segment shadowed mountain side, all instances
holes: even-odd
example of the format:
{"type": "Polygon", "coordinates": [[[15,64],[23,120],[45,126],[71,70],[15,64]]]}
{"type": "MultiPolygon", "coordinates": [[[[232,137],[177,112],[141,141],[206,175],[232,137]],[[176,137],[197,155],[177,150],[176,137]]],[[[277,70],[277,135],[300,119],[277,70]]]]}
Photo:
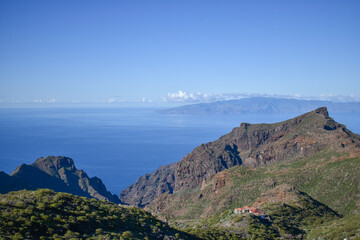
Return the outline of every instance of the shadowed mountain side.
{"type": "Polygon", "coordinates": [[[303,100],[279,98],[256,97],[252,98],[248,98],[236,100],[230,100],[207,103],[194,104],[159,110],[160,113],[169,114],[193,114],[197,115],[214,114],[265,114],[263,113],[272,114],[297,114],[310,111],[322,106],[327,106],[331,113],[360,113],[360,103],[356,102],[338,103],[329,101],[311,100],[303,100]]]}
{"type": "Polygon", "coordinates": [[[323,107],[313,111],[283,122],[272,124],[256,124],[242,123],[239,127],[235,128],[228,134],[223,136],[216,141],[201,145],[195,149],[174,165],[165,166],[153,173],[140,178],[137,182],[129,187],[120,194],[120,200],[126,203],[143,206],[149,204],[158,197],[164,194],[173,194],[178,193],[184,190],[189,190],[206,186],[216,174],[222,171],[238,165],[242,165],[250,167],[257,167],[278,162],[293,162],[298,159],[311,156],[325,149],[332,148],[340,152],[349,152],[360,147],[360,136],[352,133],[343,125],[336,122],[328,116],[327,108],[323,107]],[[151,184],[155,182],[162,184],[151,184]]]}
{"type": "Polygon", "coordinates": [[[174,170],[176,166],[176,163],[173,164],[162,166],[157,170],[153,173],[142,176],[132,185],[122,192],[121,191],[120,197],[123,199],[122,202],[130,203],[138,206],[143,207],[153,200],[160,196],[164,193],[173,193],[174,181],[174,170]]]}
{"type": "Polygon", "coordinates": [[[96,198],[100,200],[107,200],[116,203],[121,203],[116,195],[112,195],[106,188],[100,179],[96,177],[89,178],[85,172],[76,168],[72,159],[66,157],[62,157],[48,156],[50,157],[36,159],[36,162],[30,165],[23,164],[18,167],[10,176],[3,172],[0,175],[1,181],[7,184],[0,184],[0,192],[5,193],[22,189],[35,190],[41,188],[47,188],[59,192],[66,192],[81,196],[96,198]]]}

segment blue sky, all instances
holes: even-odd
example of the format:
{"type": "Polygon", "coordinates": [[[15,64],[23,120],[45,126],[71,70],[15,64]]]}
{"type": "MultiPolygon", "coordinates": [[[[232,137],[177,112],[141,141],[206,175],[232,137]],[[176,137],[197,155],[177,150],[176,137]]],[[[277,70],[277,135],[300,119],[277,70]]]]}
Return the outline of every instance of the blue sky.
{"type": "Polygon", "coordinates": [[[210,97],[267,95],[324,98],[339,97],[360,100],[360,0],[337,1],[321,0],[225,1],[190,1],[184,0],[148,1],[56,1],[0,0],[0,102],[12,102],[55,101],[59,102],[134,101],[148,100],[161,101],[204,99],[210,97]]]}

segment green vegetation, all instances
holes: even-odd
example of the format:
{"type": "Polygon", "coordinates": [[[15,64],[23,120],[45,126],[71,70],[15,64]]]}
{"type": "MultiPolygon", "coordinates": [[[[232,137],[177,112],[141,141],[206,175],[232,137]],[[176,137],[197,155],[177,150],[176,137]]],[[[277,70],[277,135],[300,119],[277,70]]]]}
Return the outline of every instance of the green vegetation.
{"type": "Polygon", "coordinates": [[[262,219],[259,217],[252,215],[250,215],[246,217],[250,220],[249,221],[247,232],[249,236],[249,239],[257,239],[268,240],[279,239],[280,235],[277,230],[273,223],[266,219],[262,219]]]}
{"type": "MultiPolygon", "coordinates": [[[[346,215],[354,213],[357,209],[356,204],[358,197],[360,186],[360,177],[358,173],[360,170],[360,158],[349,158],[345,155],[341,155],[330,149],[321,152],[309,158],[304,158],[295,162],[279,163],[254,169],[240,166],[227,170],[232,178],[231,186],[223,191],[238,192],[234,202],[242,206],[251,203],[264,192],[275,185],[279,185],[283,183],[288,183],[294,186],[301,191],[305,192],[316,199],[342,214],[346,215]]],[[[238,205],[234,205],[230,207],[237,207],[238,205]]]]}
{"type": "Polygon", "coordinates": [[[151,202],[146,208],[170,221],[170,226],[156,219],[143,210],[131,207],[124,208],[108,202],[93,200],[47,190],[13,192],[6,195],[0,195],[0,237],[15,239],[59,239],[63,238],[84,239],[262,239],[360,239],[359,224],[359,215],[360,177],[360,153],[359,148],[360,136],[353,135],[341,125],[326,118],[327,114],[326,109],[320,109],[323,115],[314,112],[285,122],[269,125],[244,125],[213,143],[202,145],[186,158],[179,163],[178,172],[173,165],[141,178],[140,184],[128,191],[128,200],[141,204],[151,202]],[[154,201],[154,195],[149,193],[160,189],[159,181],[180,188],[172,194],[166,192],[154,201]],[[246,206],[256,207],[264,212],[256,211],[259,215],[244,214],[238,215],[233,213],[233,209],[246,206]],[[225,160],[236,160],[238,154],[244,160],[243,165],[222,170],[234,164],[225,160]],[[253,147],[248,150],[246,146],[229,144],[239,141],[250,142],[253,147]],[[166,182],[169,176],[175,177],[176,182],[166,182]]]}
{"type": "Polygon", "coordinates": [[[225,228],[216,227],[210,228],[212,227],[191,227],[193,228],[183,229],[188,233],[194,235],[202,239],[211,240],[239,240],[246,239],[242,233],[233,232],[225,228]]]}
{"type": "Polygon", "coordinates": [[[174,225],[183,230],[204,239],[266,239],[303,239],[307,234],[306,229],[312,229],[324,223],[332,221],[341,218],[338,214],[326,206],[306,195],[301,195],[301,198],[291,204],[269,204],[264,210],[267,215],[261,216],[246,214],[236,215],[229,210],[211,217],[205,219],[189,221],[182,224],[175,221],[174,225]]]}
{"type": "Polygon", "coordinates": [[[181,221],[174,221],[169,223],[176,228],[198,237],[202,239],[211,240],[221,239],[226,240],[238,240],[247,239],[246,229],[244,227],[245,225],[241,223],[242,226],[232,224],[232,226],[227,225],[230,222],[242,222],[242,220],[247,220],[241,215],[236,215],[231,212],[233,211],[225,211],[224,213],[216,215],[217,216],[207,218],[181,221]]]}
{"type": "Polygon", "coordinates": [[[306,229],[311,229],[323,223],[341,218],[338,214],[330,209],[326,206],[308,197],[302,197],[299,201],[292,204],[274,204],[270,205],[264,210],[268,213],[268,217],[264,219],[256,216],[249,216],[252,218],[249,222],[248,232],[252,239],[262,238],[263,239],[277,239],[281,237],[292,239],[294,238],[301,239],[306,235],[306,229]]]}
{"type": "Polygon", "coordinates": [[[319,226],[317,226],[310,230],[307,236],[307,239],[343,239],[348,238],[346,239],[360,240],[360,215],[354,215],[348,217],[328,222],[325,223],[319,226]]]}
{"type": "Polygon", "coordinates": [[[65,193],[55,193],[54,191],[46,189],[42,189],[35,191],[30,191],[24,190],[0,195],[0,237],[6,239],[117,239],[197,239],[190,235],[176,230],[170,227],[165,223],[160,221],[153,217],[148,213],[138,208],[132,207],[121,207],[113,203],[80,197],[65,193]]]}
{"type": "Polygon", "coordinates": [[[310,198],[302,197],[300,201],[293,205],[284,204],[280,204],[272,205],[267,211],[271,218],[275,226],[283,234],[296,234],[305,233],[301,228],[312,226],[316,226],[325,222],[340,218],[338,214],[330,209],[326,206],[310,198]]]}
{"type": "Polygon", "coordinates": [[[351,232],[355,233],[359,228],[354,221],[346,219],[359,211],[358,200],[360,185],[360,157],[351,157],[346,153],[340,153],[330,148],[308,157],[304,157],[295,161],[288,161],[255,168],[243,166],[237,166],[227,170],[222,173],[226,181],[225,185],[216,188],[216,177],[204,187],[173,194],[162,214],[172,221],[171,224],[181,230],[194,234],[199,237],[207,239],[215,239],[220,236],[227,240],[232,237],[226,237],[225,233],[232,234],[251,239],[277,239],[281,238],[316,239],[323,237],[330,239],[344,239],[343,236],[349,237],[351,232]],[[292,203],[280,203],[262,206],[266,213],[270,217],[269,221],[255,217],[249,218],[239,216],[232,213],[234,208],[252,205],[264,193],[285,183],[291,185],[302,192],[311,195],[292,203]],[[191,224],[177,224],[191,220],[191,224]],[[327,223],[337,224],[334,228],[327,223]],[[342,237],[331,237],[331,234],[342,237]]]}
{"type": "Polygon", "coordinates": [[[340,154],[330,148],[310,157],[305,157],[294,162],[286,162],[276,163],[256,168],[252,168],[244,166],[235,166],[223,172],[227,179],[226,184],[220,188],[214,191],[215,184],[214,180],[208,183],[205,187],[197,188],[187,192],[175,193],[172,197],[162,214],[168,219],[179,220],[197,219],[201,216],[212,217],[225,211],[251,204],[263,193],[281,184],[287,183],[308,194],[312,197],[326,205],[340,214],[346,216],[355,213],[358,208],[357,204],[360,187],[360,157],[351,158],[346,154],[340,154]],[[177,214],[178,206],[182,206],[181,210],[181,214],[177,214]]]}

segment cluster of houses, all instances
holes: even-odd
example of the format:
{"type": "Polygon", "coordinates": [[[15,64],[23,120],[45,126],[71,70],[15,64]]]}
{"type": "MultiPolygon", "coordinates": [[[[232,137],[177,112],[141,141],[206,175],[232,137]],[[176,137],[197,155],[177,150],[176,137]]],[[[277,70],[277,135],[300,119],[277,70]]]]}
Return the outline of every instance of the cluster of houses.
{"type": "Polygon", "coordinates": [[[241,208],[236,208],[234,211],[235,214],[253,214],[259,216],[265,216],[264,212],[261,211],[261,210],[251,207],[246,206],[241,208]]]}

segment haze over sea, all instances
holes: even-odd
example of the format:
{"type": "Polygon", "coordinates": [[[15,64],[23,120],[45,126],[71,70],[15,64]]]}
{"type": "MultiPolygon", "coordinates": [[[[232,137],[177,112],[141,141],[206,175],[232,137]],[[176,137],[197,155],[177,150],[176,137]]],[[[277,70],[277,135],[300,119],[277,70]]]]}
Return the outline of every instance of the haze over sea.
{"type": "MultiPolygon", "coordinates": [[[[108,190],[117,195],[144,174],[153,172],[160,166],[178,161],[200,144],[212,141],[229,132],[235,127],[239,126],[241,122],[258,123],[271,123],[285,120],[296,116],[296,114],[289,115],[200,115],[170,115],[160,114],[155,111],[159,108],[123,107],[86,107],[82,108],[60,107],[54,108],[0,108],[0,170],[10,174],[16,167],[23,163],[30,164],[41,156],[58,155],[72,157],[77,168],[85,170],[90,177],[96,176],[102,179],[108,190]]],[[[329,113],[338,122],[345,124],[354,133],[360,133],[360,114],[341,115],[329,113]]]]}

